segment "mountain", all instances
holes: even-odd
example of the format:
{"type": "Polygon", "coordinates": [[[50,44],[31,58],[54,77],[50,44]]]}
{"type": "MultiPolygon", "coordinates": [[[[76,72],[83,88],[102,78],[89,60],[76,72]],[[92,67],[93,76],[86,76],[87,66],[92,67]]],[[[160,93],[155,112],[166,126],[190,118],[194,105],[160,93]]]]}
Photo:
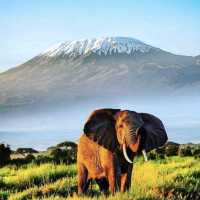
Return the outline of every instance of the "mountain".
{"type": "Polygon", "coordinates": [[[196,61],[196,64],[199,65],[200,65],[200,55],[199,55],[195,57],[196,61]]]}
{"type": "Polygon", "coordinates": [[[175,55],[171,53],[144,43],[136,39],[123,37],[107,37],[96,39],[88,39],[76,41],[68,41],[57,45],[47,50],[21,65],[0,74],[0,106],[18,106],[34,105],[57,104],[61,102],[72,103],[79,101],[84,101],[90,99],[114,99],[126,97],[155,96],[161,95],[166,96],[194,94],[198,94],[200,87],[200,66],[199,57],[175,55]]]}

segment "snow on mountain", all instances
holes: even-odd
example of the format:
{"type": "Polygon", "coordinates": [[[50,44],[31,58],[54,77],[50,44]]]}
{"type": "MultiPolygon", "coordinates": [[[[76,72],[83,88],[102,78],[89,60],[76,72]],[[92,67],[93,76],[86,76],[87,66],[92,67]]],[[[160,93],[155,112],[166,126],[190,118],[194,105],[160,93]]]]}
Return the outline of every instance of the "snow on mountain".
{"type": "Polygon", "coordinates": [[[132,54],[137,51],[144,53],[149,52],[152,48],[156,49],[155,48],[142,42],[138,40],[133,38],[123,37],[102,37],[104,38],[95,39],[97,38],[91,39],[78,40],[63,42],[65,43],[60,43],[47,50],[43,53],[43,55],[51,57],[62,55],[65,55],[72,58],[83,55],[86,55],[90,53],[95,53],[99,55],[110,55],[113,53],[117,53],[132,54]]]}

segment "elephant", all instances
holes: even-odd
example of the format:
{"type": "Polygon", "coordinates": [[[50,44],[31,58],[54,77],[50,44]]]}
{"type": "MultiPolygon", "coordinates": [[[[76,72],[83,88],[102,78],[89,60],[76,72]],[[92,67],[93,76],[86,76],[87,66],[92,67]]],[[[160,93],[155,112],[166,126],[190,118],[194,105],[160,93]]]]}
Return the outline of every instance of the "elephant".
{"type": "Polygon", "coordinates": [[[158,148],[164,145],[168,138],[165,128],[161,120],[152,114],[144,113],[138,113],[134,111],[106,108],[93,111],[84,125],[83,133],[80,137],[78,144],[77,160],[78,180],[78,193],[82,194],[87,192],[91,180],[96,180],[97,184],[99,185],[100,191],[107,193],[110,191],[113,195],[117,191],[125,192],[131,187],[131,179],[133,167],[133,160],[136,154],[143,152],[146,161],[147,159],[146,153],[153,149],[158,148]]]}

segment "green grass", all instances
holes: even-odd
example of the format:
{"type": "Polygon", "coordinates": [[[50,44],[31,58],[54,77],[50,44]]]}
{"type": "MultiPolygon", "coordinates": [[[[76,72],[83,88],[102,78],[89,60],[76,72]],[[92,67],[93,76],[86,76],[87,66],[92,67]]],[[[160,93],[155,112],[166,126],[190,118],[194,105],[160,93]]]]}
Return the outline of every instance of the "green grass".
{"type": "Polygon", "coordinates": [[[145,163],[142,159],[138,159],[134,167],[134,172],[131,190],[123,194],[118,193],[114,196],[106,197],[100,194],[97,185],[93,184],[92,189],[88,195],[83,197],[78,197],[76,194],[77,189],[76,170],[76,165],[69,165],[61,164],[57,165],[52,163],[38,165],[34,164],[29,164],[21,167],[7,166],[0,169],[0,199],[18,200],[37,199],[53,200],[72,199],[76,199],[78,198],[87,200],[90,199],[135,199],[139,200],[168,199],[200,199],[200,160],[189,157],[170,157],[162,160],[149,161],[145,163]]]}

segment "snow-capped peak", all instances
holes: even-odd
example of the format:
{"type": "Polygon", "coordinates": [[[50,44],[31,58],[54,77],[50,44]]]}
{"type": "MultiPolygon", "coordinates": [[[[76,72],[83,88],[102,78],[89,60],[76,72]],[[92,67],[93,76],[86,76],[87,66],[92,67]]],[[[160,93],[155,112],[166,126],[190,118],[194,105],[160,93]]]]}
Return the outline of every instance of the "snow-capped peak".
{"type": "Polygon", "coordinates": [[[116,53],[121,54],[119,53],[128,54],[132,54],[137,51],[145,53],[145,52],[149,52],[153,47],[133,38],[123,37],[102,37],[104,38],[95,39],[97,38],[91,39],[77,40],[64,42],[64,43],[57,44],[57,45],[45,51],[43,54],[47,56],[52,57],[62,55],[66,55],[70,57],[75,57],[83,55],[86,55],[90,53],[95,53],[99,55],[111,55],[112,53],[116,53]]]}

